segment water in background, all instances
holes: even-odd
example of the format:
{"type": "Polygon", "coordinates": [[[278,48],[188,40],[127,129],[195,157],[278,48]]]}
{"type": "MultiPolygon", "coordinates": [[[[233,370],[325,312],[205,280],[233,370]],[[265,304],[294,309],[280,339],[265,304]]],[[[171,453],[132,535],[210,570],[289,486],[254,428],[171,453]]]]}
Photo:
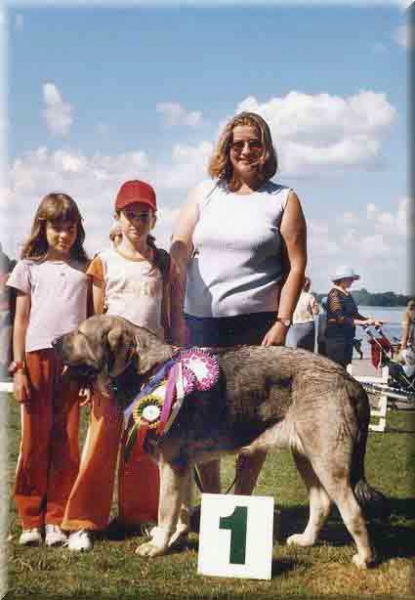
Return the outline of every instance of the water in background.
{"type": "MultiPolygon", "coordinates": [[[[402,331],[402,319],[405,311],[405,307],[387,307],[365,306],[362,305],[358,307],[361,314],[366,317],[373,317],[385,321],[385,324],[382,329],[389,341],[394,342],[401,339],[402,331]]],[[[356,338],[361,339],[362,341],[362,351],[365,358],[370,357],[370,347],[367,340],[368,339],[362,327],[356,326],[356,338]]],[[[358,356],[354,351],[354,359],[358,356]]]]}

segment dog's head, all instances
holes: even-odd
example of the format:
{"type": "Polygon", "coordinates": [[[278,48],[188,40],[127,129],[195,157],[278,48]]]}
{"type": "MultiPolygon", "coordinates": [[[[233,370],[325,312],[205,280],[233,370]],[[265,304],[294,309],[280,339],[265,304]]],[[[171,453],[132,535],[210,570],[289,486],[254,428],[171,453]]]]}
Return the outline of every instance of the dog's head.
{"type": "Polygon", "coordinates": [[[108,315],[95,315],[82,322],[77,329],[54,340],[53,346],[61,357],[69,372],[69,376],[77,380],[81,385],[88,386],[95,384],[102,393],[106,390],[109,381],[120,376],[133,361],[137,374],[144,375],[150,371],[156,365],[168,360],[172,354],[171,347],[162,343],[156,336],[146,329],[135,326],[124,318],[108,315]]]}

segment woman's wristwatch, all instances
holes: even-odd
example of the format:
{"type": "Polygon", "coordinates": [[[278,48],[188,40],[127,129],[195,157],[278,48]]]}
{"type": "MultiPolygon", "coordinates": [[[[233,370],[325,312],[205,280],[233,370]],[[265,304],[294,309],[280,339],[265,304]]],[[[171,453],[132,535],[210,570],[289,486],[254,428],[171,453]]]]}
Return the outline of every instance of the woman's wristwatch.
{"type": "Polygon", "coordinates": [[[276,321],[282,323],[285,327],[288,330],[292,324],[292,321],[289,319],[277,317],[276,321]]]}
{"type": "Polygon", "coordinates": [[[20,371],[25,372],[26,368],[24,361],[18,361],[14,360],[9,366],[8,370],[9,374],[13,376],[16,372],[20,371]]]}

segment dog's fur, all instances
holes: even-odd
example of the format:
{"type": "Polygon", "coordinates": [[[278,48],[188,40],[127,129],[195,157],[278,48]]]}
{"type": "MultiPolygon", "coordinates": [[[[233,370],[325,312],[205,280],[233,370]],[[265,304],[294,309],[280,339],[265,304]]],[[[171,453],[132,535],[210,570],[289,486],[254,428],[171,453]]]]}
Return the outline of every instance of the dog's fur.
{"type": "MultiPolygon", "coordinates": [[[[309,521],[303,533],[290,536],[286,543],[307,546],[315,543],[319,532],[329,513],[332,501],[336,504],[346,526],[357,546],[357,553],[352,559],[360,568],[374,563],[375,557],[370,545],[365,519],[366,515],[386,516],[386,499],[368,485],[364,476],[364,460],[370,412],[367,396],[360,384],[348,375],[344,369],[326,358],[305,351],[279,347],[243,347],[218,350],[221,377],[214,391],[197,393],[197,399],[186,401],[170,431],[159,440],[150,439],[149,449],[159,460],[161,479],[159,521],[151,540],[138,547],[137,552],[144,557],[165,554],[177,536],[187,528],[186,511],[181,509],[188,501],[191,468],[195,464],[210,460],[226,452],[240,452],[248,458],[278,447],[289,447],[309,493],[310,507],[309,521]]],[[[153,369],[171,357],[174,348],[161,342],[150,332],[118,317],[103,315],[91,317],[82,323],[77,330],[56,340],[54,347],[60,353],[72,376],[82,383],[92,383],[103,391],[110,380],[132,382],[125,374],[134,370],[133,380],[136,391],[153,369]]],[[[249,467],[239,474],[240,479],[249,478],[249,467]]],[[[122,399],[122,386],[118,385],[118,400],[122,399]]]]}

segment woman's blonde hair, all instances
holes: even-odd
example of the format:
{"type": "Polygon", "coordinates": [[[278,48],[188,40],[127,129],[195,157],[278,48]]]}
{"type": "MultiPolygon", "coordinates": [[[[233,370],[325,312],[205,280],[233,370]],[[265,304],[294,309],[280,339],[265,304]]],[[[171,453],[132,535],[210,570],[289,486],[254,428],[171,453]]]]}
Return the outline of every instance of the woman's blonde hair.
{"type": "Polygon", "coordinates": [[[50,193],[43,198],[36,212],[28,240],[24,244],[21,253],[21,258],[28,258],[36,261],[40,261],[46,257],[48,250],[48,245],[46,233],[46,223],[59,224],[66,222],[73,224],[77,226],[77,233],[75,241],[70,251],[71,258],[85,262],[89,259],[83,247],[85,236],[85,232],[82,223],[82,218],[76,203],[71,197],[63,193],[50,193]]]}
{"type": "Polygon", "coordinates": [[[240,188],[241,183],[233,178],[233,171],[230,159],[230,149],[233,135],[233,131],[236,126],[249,126],[253,127],[257,130],[263,146],[262,152],[258,157],[258,167],[260,179],[263,181],[270,179],[274,176],[278,168],[278,161],[276,152],[273,146],[271,134],[269,127],[265,120],[258,114],[250,112],[242,112],[235,116],[227,123],[220,136],[213,154],[209,162],[208,168],[208,172],[211,177],[228,183],[228,186],[233,192],[240,188]]]}

